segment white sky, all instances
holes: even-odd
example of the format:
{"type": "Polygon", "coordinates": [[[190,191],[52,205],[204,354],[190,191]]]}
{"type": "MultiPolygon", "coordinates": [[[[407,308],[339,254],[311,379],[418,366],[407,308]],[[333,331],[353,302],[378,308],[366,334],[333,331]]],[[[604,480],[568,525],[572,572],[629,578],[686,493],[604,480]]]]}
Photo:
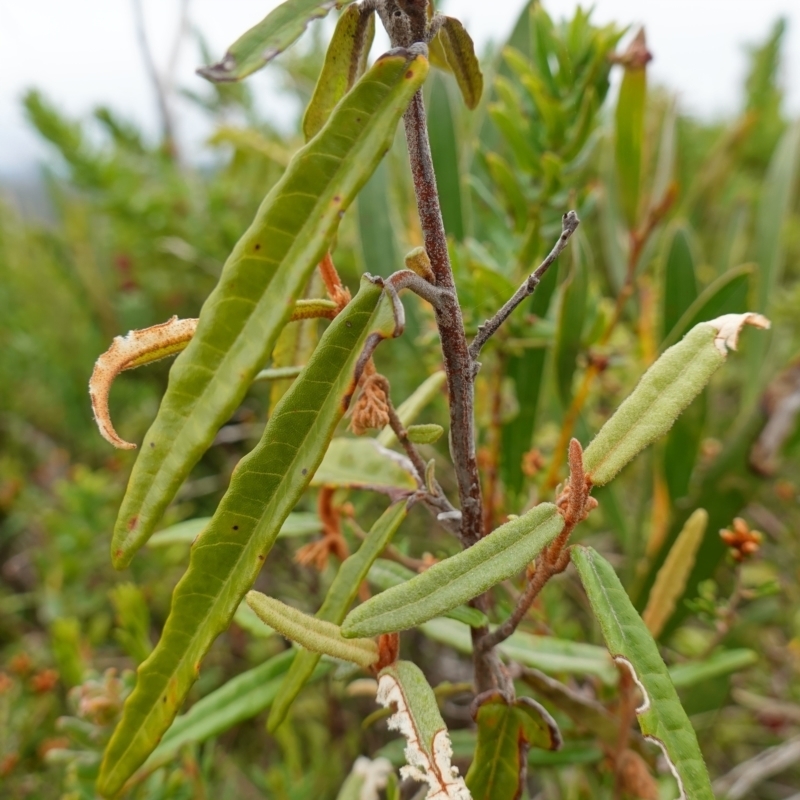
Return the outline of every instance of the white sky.
{"type": "MultiPolygon", "coordinates": [[[[20,110],[20,97],[27,88],[38,87],[68,114],[85,114],[102,102],[154,132],[156,128],[155,104],[136,41],[130,0],[0,0],[0,178],[26,174],[47,152],[27,128],[20,110]]],[[[678,93],[684,110],[710,118],[736,109],[745,68],[744,43],[762,41],[779,15],[789,18],[784,79],[789,92],[789,108],[794,115],[800,113],[800,0],[595,0],[594,22],[644,23],[654,60],[651,65],[652,78],[678,93]]],[[[220,57],[228,45],[276,5],[279,0],[190,0],[190,20],[205,35],[214,53],[220,57]]],[[[498,41],[507,36],[524,0],[448,0],[438,5],[463,20],[480,47],[491,39],[498,41]]],[[[177,19],[178,0],[143,0],[153,52],[162,65],[168,58],[177,19]]],[[[267,70],[251,78],[264,110],[272,105],[277,117],[285,120],[290,112],[276,95],[267,70]]],[[[180,61],[177,84],[202,91],[204,81],[193,73],[199,59],[192,41],[186,41],[180,61]]],[[[545,6],[554,17],[571,16],[576,0],[545,0],[545,6]]],[[[183,116],[179,134],[186,141],[201,139],[196,118],[183,116]]]]}

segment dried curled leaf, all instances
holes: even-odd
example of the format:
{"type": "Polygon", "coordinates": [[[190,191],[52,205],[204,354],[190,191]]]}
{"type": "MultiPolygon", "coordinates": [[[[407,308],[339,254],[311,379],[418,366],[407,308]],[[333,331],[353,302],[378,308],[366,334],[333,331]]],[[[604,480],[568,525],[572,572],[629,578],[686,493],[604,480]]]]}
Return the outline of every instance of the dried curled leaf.
{"type": "Polygon", "coordinates": [[[448,731],[438,709],[434,694],[421,671],[412,662],[401,661],[382,670],[379,676],[377,702],[386,708],[394,707],[395,713],[388,721],[388,727],[401,733],[408,740],[405,752],[407,764],[400,769],[402,777],[428,783],[427,800],[472,800],[470,793],[456,767],[452,766],[452,746],[448,731]]]}
{"type": "Polygon", "coordinates": [[[166,322],[142,330],[132,330],[125,336],[115,337],[110,348],[97,359],[89,384],[89,391],[94,417],[102,436],[110,443],[120,449],[136,449],[136,445],[120,438],[115,431],[110,416],[108,401],[111,385],[119,373],[174,355],[184,350],[195,333],[198,319],[180,319],[174,316],[166,322]]]}

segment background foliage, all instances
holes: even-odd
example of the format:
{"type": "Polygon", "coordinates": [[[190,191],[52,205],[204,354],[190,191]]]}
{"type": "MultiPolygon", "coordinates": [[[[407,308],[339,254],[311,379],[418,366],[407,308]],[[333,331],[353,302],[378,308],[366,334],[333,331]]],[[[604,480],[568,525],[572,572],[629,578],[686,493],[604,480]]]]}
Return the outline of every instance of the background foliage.
{"type": "MultiPolygon", "coordinates": [[[[676,613],[662,634],[662,653],[684,681],[676,680],[714,779],[755,754],[796,735],[800,726],[800,553],[797,542],[800,439],[791,414],[779,448],[753,454],[758,433],[800,395],[800,209],[797,198],[800,125],[783,114],[780,75],[783,24],[752,49],[741,114],[713,124],[684,116],[668,89],[646,85],[646,71],[611,62],[624,28],[596,28],[582,10],[562,24],[535,7],[523,14],[505,49],[484,61],[489,89],[476,113],[464,110],[453,78],[438,72],[428,83],[432,147],[460,297],[472,331],[507,298],[558,236],[562,211],[576,207],[583,223],[561,263],[486,352],[478,392],[479,444],[489,527],[551,496],[565,472],[560,455],[571,431],[586,443],[658,354],[698,320],[748,308],[769,314],[775,327],[766,347],[753,337],[661,444],[642,455],[613,485],[596,493],[601,507],[583,528],[582,537],[612,560],[636,607],[643,609],[658,569],[691,512],[705,508],[709,526],[676,613]],[[738,566],[716,535],[739,515],[765,534],[759,557],[738,566]],[[621,92],[608,92],[611,70],[619,72],[621,92]]],[[[67,120],[53,101],[33,91],[24,99],[30,122],[54,150],[44,174],[52,211],[49,222],[21,216],[8,200],[0,205],[0,776],[8,797],[91,797],[98,759],[132,679],[129,670],[148,655],[167,615],[172,588],[184,569],[190,535],[162,537],[120,574],[108,564],[108,540],[132,459],[109,451],[92,423],[85,385],[94,360],[119,332],[197,313],[229,253],[303,139],[279,134],[255,112],[246,85],[212,86],[194,100],[214,121],[214,168],[198,169],[106,108],[86,120],[67,120]]],[[[270,661],[274,674],[248,674],[287,646],[242,612],[211,649],[187,707],[201,710],[161,744],[160,766],[131,791],[134,797],[334,798],[358,753],[402,759],[401,749],[349,675],[319,680],[301,694],[286,725],[267,735],[264,714],[286,662],[270,661]],[[227,693],[205,707],[197,703],[225,685],[227,693]]],[[[336,265],[354,291],[363,270],[387,276],[420,241],[403,143],[400,139],[343,221],[336,250],[336,265]]],[[[287,382],[256,382],[172,504],[162,526],[211,515],[240,457],[253,445],[287,382]]],[[[555,654],[547,672],[613,703],[612,679],[570,662],[566,640],[600,641],[573,571],[551,584],[526,623],[526,632],[550,637],[555,654]]],[[[530,797],[610,797],[613,787],[595,731],[574,725],[555,704],[567,745],[557,756],[531,751],[530,797]]],[[[436,621],[403,643],[434,685],[464,773],[475,741],[462,683],[471,677],[455,631],[436,621]]],[[[293,556],[321,527],[308,500],[293,536],[282,537],[256,587],[314,614],[336,570],[299,564],[293,556]]],[[[427,307],[409,298],[409,331],[375,358],[399,404],[439,367],[434,326],[427,307]]],[[[164,394],[168,363],[120,377],[111,400],[122,436],[140,442],[164,394]]],[[[322,61],[314,39],[279,58],[287,91],[307,103],[322,61]]],[[[340,488],[335,496],[352,547],[386,506],[377,494],[340,488]]],[[[396,546],[409,558],[453,553],[454,542],[430,531],[428,516],[414,509],[396,546]]],[[[753,790],[756,797],[785,797],[800,778],[796,766],[753,790]]],[[[445,490],[453,489],[444,440],[424,447],[445,490]]],[[[446,423],[445,402],[435,394],[418,421],[446,423]]],[[[301,340],[283,343],[291,355],[283,364],[304,363],[309,347],[301,340]]],[[[501,619],[513,608],[516,587],[509,584],[495,611],[501,619]]],[[[513,656],[535,667],[538,644],[513,656]]],[[[313,345],[322,326],[314,321],[303,333],[313,345]]]]}

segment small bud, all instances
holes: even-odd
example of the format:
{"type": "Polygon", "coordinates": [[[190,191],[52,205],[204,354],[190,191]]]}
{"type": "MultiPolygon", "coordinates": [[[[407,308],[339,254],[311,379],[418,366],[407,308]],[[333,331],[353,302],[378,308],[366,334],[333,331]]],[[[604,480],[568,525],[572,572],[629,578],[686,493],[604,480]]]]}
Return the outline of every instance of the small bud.
{"type": "Polygon", "coordinates": [[[733,520],[732,529],[720,529],[720,537],[729,550],[732,556],[737,562],[741,562],[746,558],[758,552],[763,539],[762,534],[756,530],[751,530],[744,519],[738,517],[733,520]]]}
{"type": "Polygon", "coordinates": [[[418,247],[409,252],[405,257],[405,266],[430,283],[435,284],[436,280],[429,257],[424,247],[418,247]]]}

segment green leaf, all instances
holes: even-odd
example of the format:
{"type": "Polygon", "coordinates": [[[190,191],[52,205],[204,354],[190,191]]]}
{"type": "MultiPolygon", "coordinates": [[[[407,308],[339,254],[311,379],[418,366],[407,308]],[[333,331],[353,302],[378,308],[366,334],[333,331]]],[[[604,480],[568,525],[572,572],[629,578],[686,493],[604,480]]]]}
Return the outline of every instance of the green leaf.
{"type": "Polygon", "coordinates": [[[708,512],[701,508],[694,511],[687,521],[657,575],[655,583],[650,593],[647,606],[641,617],[653,637],[658,637],[675,609],[676,602],[683,593],[689,575],[694,565],[696,554],[705,533],[708,521],[708,512]]]}
{"type": "Polygon", "coordinates": [[[695,272],[696,261],[688,229],[684,226],[678,226],[671,233],[664,270],[664,282],[662,324],[662,335],[665,339],[676,325],[684,313],[696,299],[698,294],[697,280],[695,272]]]}
{"type": "Polygon", "coordinates": [[[335,106],[352,87],[366,69],[368,55],[375,34],[375,14],[371,11],[366,11],[359,5],[351,5],[341,14],[327,50],[321,73],[303,119],[303,132],[307,141],[314,137],[324,125],[335,106]]]}
{"type": "MultiPolygon", "coordinates": [[[[503,426],[502,433],[501,469],[504,483],[509,490],[517,494],[522,490],[524,479],[522,464],[525,453],[531,448],[533,435],[535,429],[540,395],[544,378],[547,353],[546,348],[531,348],[518,355],[510,355],[506,374],[514,381],[519,410],[517,416],[510,422],[503,426]]],[[[534,293],[527,309],[538,318],[545,318],[558,281],[559,265],[558,260],[547,272],[534,293]]]]}
{"type": "Polygon", "coordinates": [[[444,433],[444,429],[439,424],[422,424],[409,426],[407,430],[407,434],[410,441],[417,444],[432,444],[439,440],[444,433]]]}
{"type": "Polygon", "coordinates": [[[464,199],[462,195],[461,172],[459,160],[460,146],[451,96],[446,83],[441,74],[434,73],[430,81],[429,105],[436,111],[431,114],[428,123],[431,154],[434,166],[442,216],[446,232],[457,241],[463,241],[466,232],[464,220],[464,199]]]}
{"type": "Polygon", "coordinates": [[[399,730],[407,740],[405,753],[408,766],[401,768],[401,776],[428,783],[430,788],[429,795],[454,800],[470,800],[470,796],[462,778],[458,777],[458,770],[451,765],[452,747],[448,731],[439,711],[434,693],[420,669],[413,662],[400,661],[380,671],[377,696],[378,703],[387,708],[392,707],[396,711],[388,721],[389,730],[399,730]]]}
{"type": "Polygon", "coordinates": [[[678,689],[684,689],[706,681],[716,679],[741,670],[758,662],[760,657],[755,651],[747,649],[734,649],[732,650],[721,650],[715,653],[708,658],[698,662],[688,662],[676,665],[670,668],[670,676],[674,685],[678,689]]]}
{"type": "Polygon", "coordinates": [[[595,485],[602,485],[608,482],[643,449],[668,431],[677,417],[701,391],[716,370],[725,362],[728,346],[735,348],[739,331],[746,323],[759,327],[768,327],[768,322],[758,315],[745,314],[727,316],[695,326],[681,342],[668,350],[650,367],[632,393],[605,424],[584,453],[584,465],[587,475],[595,485]]]}
{"type": "MultiPolygon", "coordinates": [[[[221,687],[197,702],[186,714],[178,716],[138,774],[147,774],[171,760],[186,744],[199,743],[219,735],[239,723],[255,716],[271,706],[279,696],[283,677],[292,662],[294,650],[287,650],[259,665],[235,677],[221,687]]],[[[316,681],[331,670],[330,662],[318,665],[309,681],[316,681]]]]}
{"type": "Polygon", "coordinates": [[[558,535],[563,527],[563,519],[553,504],[543,503],[522,516],[503,525],[471,547],[436,564],[404,584],[377,595],[350,612],[341,629],[345,636],[370,636],[411,628],[468,601],[523,569],[558,535]]]}
{"type": "MultiPolygon", "coordinates": [[[[619,676],[605,648],[593,645],[559,639],[548,636],[536,636],[518,631],[498,646],[498,650],[509,659],[550,674],[595,675],[606,685],[615,685],[619,676]]],[[[470,632],[466,627],[448,619],[437,618],[425,623],[420,626],[423,633],[429,638],[449,646],[465,654],[472,654],[472,644],[470,632]]]]}
{"type": "Polygon", "coordinates": [[[154,748],[179,709],[199,671],[200,662],[218,634],[226,629],[239,603],[256,578],[282,524],[308,484],[343,413],[352,390],[353,369],[368,334],[391,335],[394,323],[388,303],[379,304],[383,291],[364,278],[360,291],[326,330],[308,365],[279,403],[270,418],[259,445],[237,465],[229,487],[208,527],[192,547],[189,569],[174,590],[170,614],[155,652],[139,667],[137,685],[125,704],[123,715],[106,750],[98,784],[99,793],[113,796],[154,748]]]}
{"type": "Polygon", "coordinates": [[[375,440],[370,438],[346,438],[342,437],[332,440],[324,458],[312,481],[311,486],[344,487],[358,489],[369,489],[389,494],[416,491],[417,483],[411,472],[404,467],[404,458],[382,446],[375,440]]]}
{"type": "Polygon", "coordinates": [[[465,103],[469,109],[475,109],[479,103],[483,90],[483,77],[478,60],[475,54],[473,41],[460,21],[454,18],[445,16],[440,30],[437,35],[438,42],[441,46],[447,62],[455,77],[461,91],[465,103]]]}
{"type": "Polygon", "coordinates": [[[558,750],[561,744],[561,737],[555,722],[548,712],[531,698],[521,697],[510,705],[499,696],[481,704],[477,714],[478,738],[474,759],[465,779],[473,800],[517,800],[522,794],[528,751],[531,746],[547,750],[558,750]]]}
{"type": "Polygon", "coordinates": [[[626,65],[620,89],[615,115],[615,157],[620,200],[629,230],[637,229],[641,181],[642,156],[644,133],[644,114],[647,91],[646,67],[633,64],[626,65]]]}
{"type": "Polygon", "coordinates": [[[558,324],[554,353],[554,361],[557,389],[563,406],[568,408],[572,397],[572,383],[580,350],[588,296],[588,276],[582,239],[578,233],[571,248],[572,262],[571,274],[563,286],[559,311],[558,324]]]}
{"type": "Polygon", "coordinates": [[[519,179],[511,166],[502,156],[495,152],[488,152],[485,156],[487,168],[493,181],[500,191],[505,208],[514,221],[516,231],[521,233],[525,229],[529,216],[529,203],[520,184],[519,179]]]}
{"type": "MultiPolygon", "coordinates": [[[[389,507],[375,523],[359,549],[341,564],[322,605],[316,615],[318,619],[339,625],[344,619],[371,567],[388,544],[407,515],[406,502],[400,502],[389,507]]],[[[272,708],[268,721],[268,731],[273,732],[281,724],[295,699],[313,673],[320,658],[318,654],[307,651],[299,651],[282,685],[279,698],[272,708]]]]}
{"type": "MultiPolygon", "coordinates": [[[[414,578],[417,573],[395,562],[383,559],[378,559],[371,568],[368,575],[368,581],[376,588],[381,591],[385,591],[393,587],[398,586],[414,578]]],[[[482,612],[465,604],[454,608],[444,614],[445,617],[475,628],[481,627],[488,624],[488,617],[482,612]]]]}
{"type": "Polygon", "coordinates": [[[352,662],[366,669],[378,660],[378,650],[376,642],[372,639],[346,639],[341,635],[339,626],[332,623],[306,614],[276,599],[255,591],[249,591],[245,597],[249,606],[266,625],[298,644],[305,649],[321,655],[327,655],[337,659],[352,662]]]}
{"type": "MultiPolygon", "coordinates": [[[[179,544],[191,545],[210,523],[213,517],[201,517],[180,522],[154,534],[148,542],[148,547],[153,548],[164,547],[179,544]]],[[[322,532],[322,525],[316,513],[302,512],[291,512],[283,523],[278,534],[279,538],[297,537],[316,534],[322,532]]]]}
{"type": "Polygon", "coordinates": [[[287,0],[270,12],[263,20],[240,37],[228,50],[221,62],[197,70],[198,74],[214,82],[229,82],[241,80],[264,66],[296,41],[303,33],[310,22],[326,16],[332,8],[345,6],[353,0],[287,0]]]}
{"type": "Polygon", "coordinates": [[[713,800],[714,796],[694,730],[682,706],[654,640],[631,603],[613,567],[593,549],[577,545],[572,547],[572,561],[577,569],[595,615],[599,622],[610,653],[616,661],[627,666],[643,695],[643,703],[637,710],[638,721],[643,735],[660,746],[679,784],[681,796],[695,800],[713,800]]]}
{"type": "Polygon", "coordinates": [[[112,559],[117,569],[128,565],[136,550],[145,542],[187,474],[211,442],[219,427],[230,417],[271,350],[311,272],[327,250],[343,212],[374,169],[391,142],[398,121],[413,93],[419,88],[427,71],[427,60],[396,55],[380,59],[336,109],[327,126],[294,157],[287,170],[263,202],[253,224],[238,243],[223,270],[220,282],[203,306],[195,336],[171,369],[168,389],[133,470],[112,540],[112,559]]]}

